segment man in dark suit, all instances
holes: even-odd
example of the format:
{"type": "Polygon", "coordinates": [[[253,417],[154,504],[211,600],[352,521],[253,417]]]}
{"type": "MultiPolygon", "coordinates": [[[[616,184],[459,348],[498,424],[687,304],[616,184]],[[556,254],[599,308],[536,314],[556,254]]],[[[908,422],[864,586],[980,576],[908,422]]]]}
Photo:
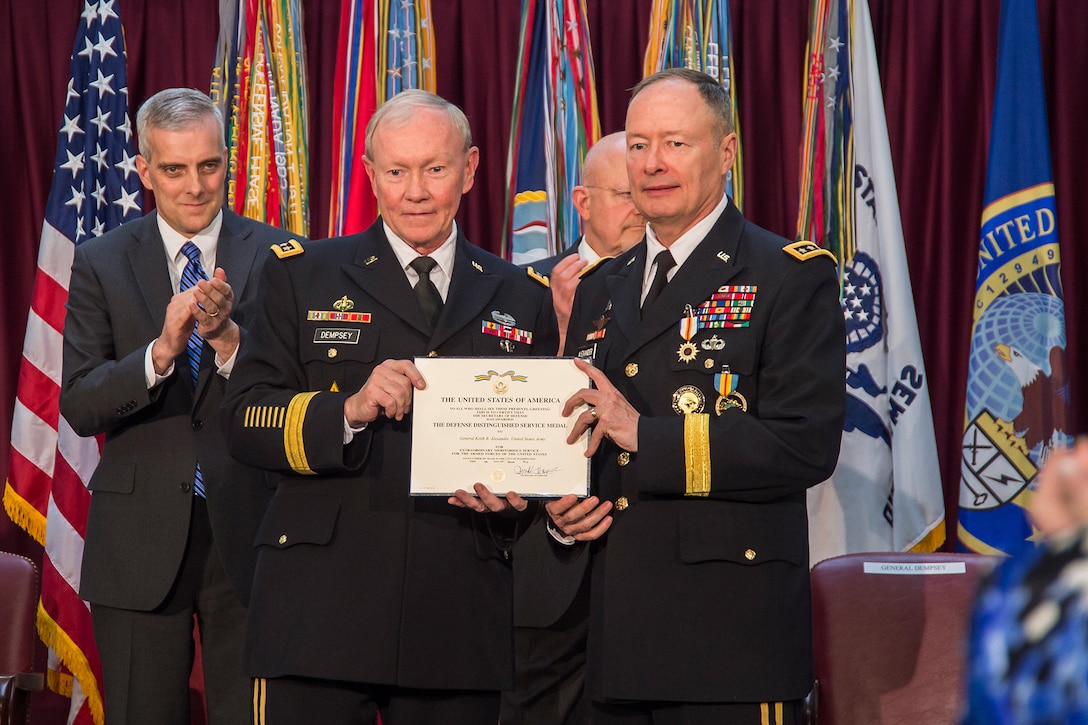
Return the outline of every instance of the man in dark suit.
{"type": "MultiPolygon", "coordinates": [[[[502,725],[560,725],[584,722],[589,713],[583,693],[588,606],[587,554],[582,546],[561,557],[555,556],[542,517],[520,539],[514,555],[515,607],[515,690],[503,693],[502,725]]],[[[621,132],[602,137],[588,150],[582,168],[582,183],[574,188],[571,198],[582,220],[583,235],[579,242],[560,254],[527,266],[528,275],[549,287],[562,338],[579,281],[609,259],[625,251],[642,239],[646,224],[632,202],[625,161],[625,134],[621,132]]]]}
{"type": "Polygon", "coordinates": [[[791,243],[746,221],[725,193],[725,178],[737,152],[727,92],[708,76],[684,68],[651,75],[635,88],[626,118],[627,162],[635,203],[649,223],[646,240],[579,285],[566,344],[595,383],[567,401],[566,413],[585,402],[592,406],[577,417],[570,440],[590,428],[596,494],[579,503],[572,495],[547,504],[555,538],[573,546],[591,540],[591,604],[587,684],[595,723],[716,725],[800,722],[802,697],[812,688],[812,667],[806,489],[828,477],[835,466],[844,411],[845,337],[834,258],[808,242],[791,243]]]}
{"type": "Polygon", "coordinates": [[[380,107],[368,124],[366,165],[381,217],[364,233],[307,245],[285,245],[265,266],[259,294],[262,306],[230,383],[224,412],[233,454],[244,462],[283,474],[258,536],[259,556],[247,628],[246,663],[256,682],[259,723],[373,723],[379,711],[384,725],[435,723],[477,725],[497,722],[500,691],[512,686],[512,578],[509,555],[521,518],[507,509],[511,501],[524,510],[524,499],[498,497],[471,481],[449,481],[450,499],[409,496],[411,448],[427,441],[412,437],[412,393],[426,384],[412,360],[416,356],[500,356],[554,355],[558,349],[555,322],[543,289],[518,268],[469,244],[453,221],[462,195],[472,187],[479,157],[462,111],[439,97],[422,91],[404,91],[380,107]]]}
{"type": "Polygon", "coordinates": [[[158,211],[76,247],[63,340],[62,414],[80,436],[106,434],[101,459],[88,484],[91,494],[79,595],[91,603],[92,622],[103,668],[105,711],[109,723],[190,723],[188,681],[193,663],[193,614],[199,618],[209,722],[238,723],[248,715],[251,688],[241,664],[245,606],[255,562],[252,540],[271,490],[263,473],[231,461],[218,429],[218,409],[254,299],[255,275],[270,244],[288,240],[285,232],[243,218],[223,208],[227,161],[222,117],[207,95],[188,89],[166,89],[147,100],[136,116],[140,151],[135,166],[145,187],[154,192],[158,211]]]}

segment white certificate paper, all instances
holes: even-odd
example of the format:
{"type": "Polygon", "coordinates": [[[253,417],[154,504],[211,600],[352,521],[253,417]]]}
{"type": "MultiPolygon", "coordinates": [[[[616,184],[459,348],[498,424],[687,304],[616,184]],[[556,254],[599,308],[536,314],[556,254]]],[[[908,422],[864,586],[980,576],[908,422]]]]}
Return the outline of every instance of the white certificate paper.
{"type": "Polygon", "coordinates": [[[577,411],[566,419],[562,415],[563,404],[577,391],[590,385],[588,377],[576,367],[572,359],[515,357],[493,358],[438,357],[415,359],[414,363],[426,381],[426,390],[415,390],[412,410],[413,428],[410,486],[411,495],[449,495],[459,488],[470,491],[475,483],[482,483],[499,496],[511,490],[525,497],[555,497],[572,493],[582,496],[588,495],[589,461],[584,455],[589,441],[586,433],[573,445],[565,442],[577,416],[577,411]]]}

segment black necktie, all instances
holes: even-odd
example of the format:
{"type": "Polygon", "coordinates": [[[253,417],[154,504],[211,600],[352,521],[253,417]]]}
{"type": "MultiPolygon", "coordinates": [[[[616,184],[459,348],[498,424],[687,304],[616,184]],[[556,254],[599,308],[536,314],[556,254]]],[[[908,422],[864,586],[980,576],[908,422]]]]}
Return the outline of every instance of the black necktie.
{"type": "Polygon", "coordinates": [[[668,249],[665,249],[657,255],[655,259],[656,269],[655,275],[648,290],[642,306],[643,310],[647,310],[660,294],[668,282],[667,274],[670,269],[675,266],[675,261],[668,249]]]}
{"type": "Polygon", "coordinates": [[[443,305],[443,301],[437,288],[430,278],[430,272],[437,264],[435,260],[426,256],[419,256],[410,262],[410,266],[418,273],[419,279],[414,289],[421,308],[432,330],[436,325],[443,305]]]}

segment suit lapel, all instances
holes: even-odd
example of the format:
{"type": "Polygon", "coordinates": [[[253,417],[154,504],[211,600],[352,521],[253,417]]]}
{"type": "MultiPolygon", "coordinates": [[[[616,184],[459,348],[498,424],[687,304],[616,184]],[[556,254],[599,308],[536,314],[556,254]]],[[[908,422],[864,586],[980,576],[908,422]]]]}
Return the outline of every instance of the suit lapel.
{"type": "MultiPolygon", "coordinates": [[[[256,261],[260,246],[251,239],[252,230],[237,214],[225,209],[216,254],[216,264],[225,270],[228,282],[232,287],[235,303],[242,299],[252,269],[256,261]]],[[[215,270],[206,270],[210,276],[215,270]]]]}
{"type": "Polygon", "coordinates": [[[147,215],[130,227],[131,237],[127,253],[137,284],[145,305],[154,323],[156,333],[161,330],[165,319],[165,311],[173,295],[170,276],[167,265],[173,262],[166,258],[162,239],[158,229],[157,212],[147,215]]]}
{"type": "MultiPolygon", "coordinates": [[[[688,304],[694,309],[723,284],[739,274],[744,268],[737,260],[737,253],[745,219],[731,203],[714,226],[683,264],[628,338],[629,342],[624,358],[630,356],[647,343],[657,338],[671,326],[676,326],[686,313],[688,304]]],[[[640,297],[642,274],[637,276],[637,289],[640,297]]],[[[636,308],[632,317],[625,315],[628,319],[639,320],[639,313],[636,308]]],[[[645,246],[641,253],[645,264],[645,246]]],[[[632,268],[641,266],[636,262],[632,268]]]]}

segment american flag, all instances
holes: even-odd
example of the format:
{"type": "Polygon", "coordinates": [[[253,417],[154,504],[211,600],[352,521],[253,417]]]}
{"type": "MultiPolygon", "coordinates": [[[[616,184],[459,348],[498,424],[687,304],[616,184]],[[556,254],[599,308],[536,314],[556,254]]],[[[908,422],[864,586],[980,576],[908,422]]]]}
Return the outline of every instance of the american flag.
{"type": "Polygon", "coordinates": [[[100,457],[100,441],[78,437],[59,414],[58,401],[61,380],[62,334],[74,247],[142,214],[133,129],[128,113],[124,40],[117,0],[85,0],[71,58],[71,70],[58,140],[54,175],[43,225],[35,283],[23,351],[11,437],[9,478],[4,493],[4,506],[12,519],[45,546],[38,630],[50,650],[49,687],[72,697],[68,723],[103,723],[101,669],[93,637],[89,608],[78,596],[86,519],[90,496],[86,484],[100,457]]]}
{"type": "Polygon", "coordinates": [[[505,257],[522,265],[560,252],[579,239],[581,219],[570,201],[573,187],[581,183],[581,167],[589,147],[601,137],[599,111],[585,0],[522,0],[522,15],[511,130],[507,156],[506,202],[502,250],[505,257]]]}

